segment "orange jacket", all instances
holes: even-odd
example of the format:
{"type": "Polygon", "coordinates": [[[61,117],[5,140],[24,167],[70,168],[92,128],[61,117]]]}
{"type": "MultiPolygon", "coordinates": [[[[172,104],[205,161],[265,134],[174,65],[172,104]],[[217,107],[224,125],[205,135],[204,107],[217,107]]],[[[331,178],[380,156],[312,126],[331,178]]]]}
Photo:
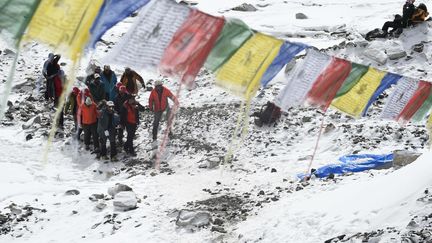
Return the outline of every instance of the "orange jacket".
{"type": "Polygon", "coordinates": [[[160,97],[157,91],[157,88],[154,88],[151,92],[149,99],[149,106],[150,110],[155,111],[153,112],[165,111],[165,108],[166,110],[168,104],[168,100],[166,99],[170,98],[174,100],[176,100],[175,96],[171,93],[171,91],[166,88],[167,87],[162,86],[162,96],[160,97]]]}
{"type": "Polygon", "coordinates": [[[89,106],[88,107],[85,103],[80,106],[82,118],[82,124],[87,125],[93,124],[97,122],[98,113],[96,104],[93,101],[92,104],[89,106]]]}

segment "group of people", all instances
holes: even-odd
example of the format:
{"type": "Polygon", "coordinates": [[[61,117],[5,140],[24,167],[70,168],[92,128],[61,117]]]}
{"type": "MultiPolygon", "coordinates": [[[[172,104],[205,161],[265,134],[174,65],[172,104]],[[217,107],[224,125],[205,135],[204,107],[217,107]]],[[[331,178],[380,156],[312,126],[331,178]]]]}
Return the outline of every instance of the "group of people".
{"type": "MultiPolygon", "coordinates": [[[[58,125],[63,129],[63,112],[67,114],[71,114],[75,125],[76,139],[80,142],[81,134],[84,133],[84,144],[86,150],[91,150],[91,144],[93,153],[96,153],[96,158],[106,160],[117,161],[118,150],[117,146],[122,146],[125,152],[132,156],[136,155],[133,142],[139,123],[139,115],[141,111],[148,110],[153,111],[154,115],[153,123],[152,138],[154,143],[157,139],[157,134],[162,115],[165,111],[169,114],[170,109],[168,99],[170,99],[178,106],[178,100],[169,89],[164,86],[162,80],[156,80],[154,83],[154,88],[149,88],[150,93],[148,107],[145,107],[136,100],[136,96],[139,92],[139,82],[146,91],[146,86],[142,77],[137,72],[127,67],[118,82],[115,72],[106,64],[102,70],[99,66],[96,66],[91,74],[84,79],[85,87],[80,89],[79,86],[75,86],[67,97],[65,105],[61,115],[61,120],[58,125]],[[125,129],[126,131],[126,142],[123,141],[125,129]],[[109,156],[108,158],[107,141],[109,141],[109,156]]],[[[56,107],[63,88],[64,80],[60,81],[64,75],[60,70],[58,63],[60,55],[50,54],[48,59],[44,65],[43,73],[46,80],[46,89],[45,96],[47,100],[52,98],[56,107]]]]}
{"type": "Polygon", "coordinates": [[[369,40],[375,38],[385,38],[389,36],[393,36],[398,37],[402,33],[404,28],[417,24],[426,20],[429,14],[426,5],[422,3],[416,7],[414,4],[415,0],[407,0],[403,6],[402,12],[402,16],[396,13],[394,20],[385,22],[382,29],[377,29],[370,32],[366,34],[366,39],[369,40]]]}

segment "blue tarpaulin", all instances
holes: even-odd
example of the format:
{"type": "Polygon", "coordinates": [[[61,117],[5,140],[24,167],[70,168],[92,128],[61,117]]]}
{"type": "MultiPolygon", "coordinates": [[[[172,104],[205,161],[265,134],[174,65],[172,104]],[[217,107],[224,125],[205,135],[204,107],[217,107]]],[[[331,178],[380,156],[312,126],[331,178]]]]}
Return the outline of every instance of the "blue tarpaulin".
{"type": "Polygon", "coordinates": [[[105,0],[95,21],[94,22],[90,32],[91,32],[90,40],[88,46],[94,48],[97,41],[101,38],[104,33],[116,24],[124,19],[143,6],[147,4],[151,0],[105,0]]]}
{"type": "MultiPolygon", "coordinates": [[[[342,163],[327,165],[319,168],[313,173],[316,177],[321,178],[327,177],[331,174],[342,174],[350,172],[359,172],[368,170],[373,169],[379,169],[379,168],[391,165],[393,158],[393,154],[382,155],[366,154],[361,154],[357,155],[349,155],[340,157],[339,160],[342,163]]],[[[301,174],[297,176],[302,180],[305,176],[309,176],[311,174],[301,174]]]]}
{"type": "Polygon", "coordinates": [[[307,45],[299,43],[284,42],[284,43],[281,47],[277,57],[275,58],[264,74],[261,80],[261,85],[264,87],[278,74],[283,67],[285,65],[290,61],[299,53],[308,47],[307,45]]]}

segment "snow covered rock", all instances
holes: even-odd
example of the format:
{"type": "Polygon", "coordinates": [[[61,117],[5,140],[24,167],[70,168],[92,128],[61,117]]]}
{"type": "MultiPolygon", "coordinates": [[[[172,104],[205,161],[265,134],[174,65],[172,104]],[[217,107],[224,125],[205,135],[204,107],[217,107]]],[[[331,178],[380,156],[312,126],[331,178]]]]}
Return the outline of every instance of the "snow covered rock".
{"type": "Polygon", "coordinates": [[[97,207],[95,208],[99,210],[103,210],[107,205],[104,201],[100,200],[102,201],[100,202],[94,207],[97,207]]]}
{"type": "Polygon", "coordinates": [[[295,19],[308,19],[308,18],[305,14],[301,13],[296,13],[295,17],[297,18],[295,19]]]}
{"type": "Polygon", "coordinates": [[[244,3],[240,5],[231,9],[231,10],[235,11],[252,12],[257,11],[257,7],[256,9],[252,4],[244,3]]]}
{"type": "Polygon", "coordinates": [[[393,166],[398,168],[401,167],[405,166],[415,161],[421,155],[422,154],[404,150],[397,150],[393,152],[394,159],[393,160],[393,166]]]}
{"type": "Polygon", "coordinates": [[[79,195],[80,194],[79,190],[73,189],[71,190],[67,190],[65,193],[65,195],[79,195]]]}
{"type": "Polygon", "coordinates": [[[416,44],[413,46],[412,47],[413,50],[420,53],[423,52],[424,46],[424,44],[422,43],[418,43],[420,44],[416,44]]]}
{"type": "Polygon", "coordinates": [[[209,225],[212,219],[210,213],[201,211],[198,212],[189,210],[181,210],[178,215],[177,217],[176,224],[177,226],[186,227],[190,226],[199,227],[205,226],[209,225]]]}
{"type": "Polygon", "coordinates": [[[387,56],[383,51],[373,47],[368,47],[363,53],[363,55],[374,61],[375,61],[380,64],[383,65],[387,62],[387,56]]]}
{"type": "Polygon", "coordinates": [[[136,194],[132,191],[121,191],[115,195],[115,197],[113,201],[113,204],[116,210],[121,211],[127,211],[131,210],[136,209],[138,200],[137,202],[136,194]]]}
{"type": "Polygon", "coordinates": [[[31,128],[34,124],[41,124],[42,120],[40,115],[38,115],[32,118],[22,125],[22,129],[26,130],[27,129],[31,128]]]}
{"type": "Polygon", "coordinates": [[[403,57],[407,56],[407,55],[406,51],[401,48],[392,48],[394,49],[387,50],[387,55],[390,60],[394,60],[399,59],[403,57]]]}
{"type": "Polygon", "coordinates": [[[114,186],[109,188],[108,190],[108,194],[114,197],[115,196],[120,192],[127,191],[132,191],[132,188],[126,185],[119,183],[118,183],[114,186]]]}

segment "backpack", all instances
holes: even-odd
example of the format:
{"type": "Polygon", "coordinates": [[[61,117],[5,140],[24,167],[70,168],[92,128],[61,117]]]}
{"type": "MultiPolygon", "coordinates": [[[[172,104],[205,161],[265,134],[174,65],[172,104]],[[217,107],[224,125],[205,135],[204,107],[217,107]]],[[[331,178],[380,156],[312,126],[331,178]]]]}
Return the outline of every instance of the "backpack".
{"type": "Polygon", "coordinates": [[[261,110],[256,116],[259,118],[254,122],[260,127],[264,124],[271,125],[271,124],[276,122],[281,116],[281,109],[272,102],[268,102],[263,106],[262,106],[261,110]]]}

